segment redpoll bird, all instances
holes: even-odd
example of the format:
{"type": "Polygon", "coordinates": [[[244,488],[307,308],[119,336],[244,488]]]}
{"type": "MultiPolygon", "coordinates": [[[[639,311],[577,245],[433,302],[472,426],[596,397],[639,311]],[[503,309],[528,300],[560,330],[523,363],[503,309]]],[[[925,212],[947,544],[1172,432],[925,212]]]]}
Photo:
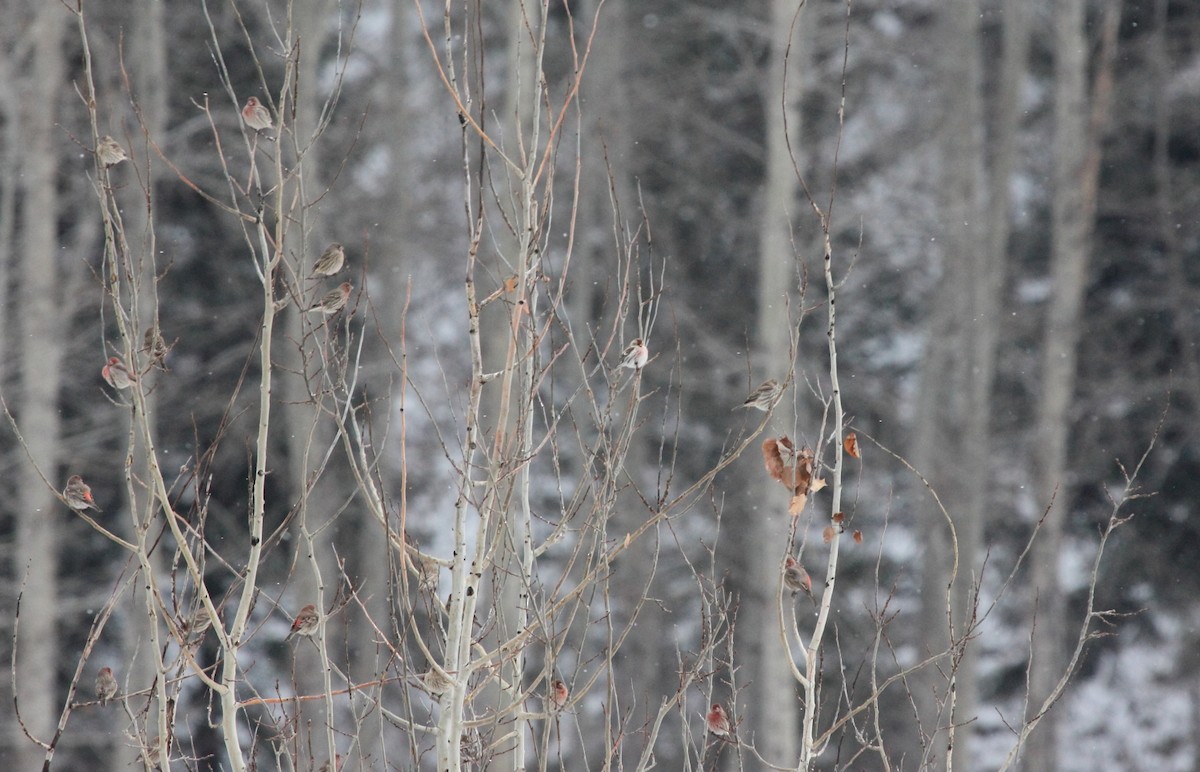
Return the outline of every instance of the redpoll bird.
{"type": "Polygon", "coordinates": [[[90,486],[85,483],[80,475],[73,475],[68,479],[62,495],[70,509],[81,512],[90,508],[101,511],[95,503],[90,486]]]}
{"type": "Polygon", "coordinates": [[[109,135],[105,135],[100,141],[96,148],[96,155],[103,166],[108,168],[128,159],[126,153],[122,146],[118,143],[109,135]]]}
{"type": "Polygon", "coordinates": [[[774,379],[770,379],[764,382],[749,395],[740,407],[747,408],[754,408],[766,412],[775,406],[779,401],[783,392],[783,387],[774,379]]]}
{"type": "Polygon", "coordinates": [[[102,370],[102,376],[107,383],[114,388],[120,390],[128,389],[137,381],[137,377],[129,370],[119,357],[110,357],[102,370]]]}
{"type": "Polygon", "coordinates": [[[185,638],[193,642],[201,639],[212,624],[212,618],[206,606],[201,605],[192,619],[183,621],[180,626],[185,638]]]}
{"type": "Polygon", "coordinates": [[[345,252],[343,246],[338,243],[331,243],[316,261],[310,278],[321,278],[333,276],[342,270],[345,260],[345,252]]]}
{"type": "Polygon", "coordinates": [[[162,335],[160,330],[157,325],[153,325],[145,330],[143,341],[144,345],[142,349],[148,355],[151,365],[165,369],[165,358],[168,352],[168,348],[162,335]]]}
{"type": "Polygon", "coordinates": [[[289,640],[298,635],[309,637],[313,636],[317,631],[320,625],[321,618],[314,604],[308,604],[302,608],[295,618],[285,641],[289,640]]]}
{"type": "Polygon", "coordinates": [[[421,681],[426,690],[430,695],[437,696],[450,689],[453,685],[449,678],[440,671],[435,668],[430,668],[422,677],[421,681]]]}
{"type": "Polygon", "coordinates": [[[308,312],[313,313],[320,313],[324,315],[332,315],[337,313],[346,305],[353,287],[349,282],[343,282],[339,287],[329,293],[309,307],[308,312]]]}
{"type": "Polygon", "coordinates": [[[555,711],[562,710],[569,698],[569,690],[565,683],[560,679],[555,679],[552,684],[549,695],[549,701],[551,708],[555,711]]]}
{"type": "Polygon", "coordinates": [[[98,671],[95,682],[95,692],[101,706],[105,706],[109,701],[115,697],[118,691],[119,687],[118,683],[110,667],[103,667],[98,671]]]}
{"type": "Polygon", "coordinates": [[[793,558],[789,556],[786,560],[783,577],[784,584],[793,594],[802,591],[811,598],[812,597],[811,588],[812,584],[810,576],[804,568],[793,558]]]}
{"type": "Polygon", "coordinates": [[[273,122],[269,111],[259,101],[256,97],[250,96],[241,111],[241,117],[246,126],[256,132],[273,128],[273,122]]]}
{"type": "Polygon", "coordinates": [[[713,704],[710,711],[705,716],[705,722],[707,731],[717,737],[726,737],[730,734],[731,727],[729,719],[724,709],[718,704],[713,704]]]}
{"type": "Polygon", "coordinates": [[[648,348],[642,338],[636,338],[622,351],[620,366],[636,370],[640,370],[647,362],[649,354],[648,348]]]}

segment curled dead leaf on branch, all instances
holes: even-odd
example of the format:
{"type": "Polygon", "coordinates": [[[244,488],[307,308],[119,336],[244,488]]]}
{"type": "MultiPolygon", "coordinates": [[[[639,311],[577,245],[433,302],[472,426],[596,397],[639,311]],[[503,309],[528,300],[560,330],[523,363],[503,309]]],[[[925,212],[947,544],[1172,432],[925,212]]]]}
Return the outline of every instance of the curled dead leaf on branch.
{"type": "Polygon", "coordinates": [[[766,470],[771,477],[789,489],[793,495],[789,505],[789,514],[797,517],[806,505],[809,494],[819,491],[827,485],[823,478],[813,478],[814,453],[811,448],[805,447],[797,449],[791,440],[786,435],[776,438],[769,438],[763,442],[762,449],[766,470]]]}
{"type": "Polygon", "coordinates": [[[843,445],[845,452],[853,458],[857,459],[861,459],[860,451],[856,433],[852,431],[844,437],[843,445]]]}

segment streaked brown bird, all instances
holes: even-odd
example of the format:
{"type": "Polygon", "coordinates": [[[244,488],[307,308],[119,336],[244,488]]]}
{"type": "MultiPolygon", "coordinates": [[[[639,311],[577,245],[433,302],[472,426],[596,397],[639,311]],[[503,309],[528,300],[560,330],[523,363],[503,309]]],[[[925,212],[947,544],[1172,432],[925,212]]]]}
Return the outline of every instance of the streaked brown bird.
{"type": "Polygon", "coordinates": [[[100,141],[96,148],[96,153],[97,157],[103,166],[108,168],[127,160],[128,157],[123,147],[114,139],[110,135],[105,135],[100,141]]]}
{"type": "Polygon", "coordinates": [[[778,403],[783,393],[783,387],[774,379],[768,379],[747,396],[745,401],[738,407],[743,408],[752,408],[767,412],[778,403]]]}
{"type": "Polygon", "coordinates": [[[118,683],[110,667],[103,667],[98,671],[95,682],[95,691],[97,698],[102,706],[106,706],[108,702],[115,697],[119,689],[118,683]]]}
{"type": "Polygon", "coordinates": [[[342,270],[345,262],[345,253],[342,243],[331,243],[316,261],[310,278],[323,278],[333,276],[342,270]]]}
{"type": "Polygon", "coordinates": [[[338,313],[346,306],[352,290],[352,285],[348,282],[344,282],[327,294],[307,309],[309,313],[319,313],[323,315],[332,315],[338,313]]]}

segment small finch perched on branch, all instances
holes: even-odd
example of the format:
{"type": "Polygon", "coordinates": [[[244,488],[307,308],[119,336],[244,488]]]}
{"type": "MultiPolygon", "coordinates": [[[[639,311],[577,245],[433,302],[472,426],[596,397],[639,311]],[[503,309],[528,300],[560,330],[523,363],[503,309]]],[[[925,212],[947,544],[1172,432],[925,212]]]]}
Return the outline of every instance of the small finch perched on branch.
{"type": "Polygon", "coordinates": [[[549,702],[553,711],[560,711],[566,705],[570,695],[569,690],[565,683],[560,679],[555,679],[552,684],[549,694],[549,702]]]}
{"type": "Polygon", "coordinates": [[[70,509],[81,512],[90,508],[101,511],[95,503],[90,486],[85,483],[80,475],[73,475],[68,479],[62,495],[70,509]]]}
{"type": "Polygon", "coordinates": [[[109,701],[115,697],[118,691],[119,687],[118,683],[110,667],[103,667],[98,671],[95,682],[95,692],[101,706],[106,706],[109,701]]]}
{"type": "Polygon", "coordinates": [[[137,381],[137,377],[129,370],[120,358],[111,356],[102,369],[102,376],[107,383],[114,388],[120,390],[128,389],[137,381]]]}
{"type": "Polygon", "coordinates": [[[152,325],[146,329],[143,338],[144,347],[140,349],[148,355],[152,365],[165,370],[165,358],[169,350],[163,337],[157,325],[152,325]]]}
{"type": "Polygon", "coordinates": [[[636,370],[640,370],[647,363],[649,354],[648,348],[642,338],[636,338],[622,351],[620,366],[636,370]]]}
{"type": "Polygon", "coordinates": [[[739,408],[753,408],[764,412],[768,411],[778,403],[783,393],[783,387],[774,379],[769,379],[753,390],[739,408]]]}
{"type": "Polygon", "coordinates": [[[343,246],[339,243],[331,243],[316,261],[310,278],[323,278],[333,276],[342,270],[345,260],[345,252],[343,246]]]}
{"type": "Polygon", "coordinates": [[[705,716],[706,729],[710,733],[718,737],[727,737],[731,729],[731,725],[728,717],[722,706],[718,704],[713,704],[710,710],[705,716]]]}
{"type": "Polygon", "coordinates": [[[430,695],[437,696],[442,694],[452,687],[452,683],[448,677],[435,668],[432,667],[422,676],[421,681],[426,690],[430,695]]]}
{"type": "Polygon", "coordinates": [[[212,618],[206,606],[200,605],[194,617],[190,620],[184,620],[180,626],[182,632],[187,640],[194,642],[201,639],[212,624],[212,618]]]}
{"type": "Polygon", "coordinates": [[[802,591],[811,599],[812,597],[811,586],[811,578],[805,569],[793,558],[789,556],[786,560],[783,577],[784,584],[793,594],[802,591]]]}
{"type": "Polygon", "coordinates": [[[259,101],[256,97],[250,96],[241,110],[241,117],[247,127],[257,132],[273,128],[273,122],[269,111],[259,101]]]}
{"type": "Polygon", "coordinates": [[[295,618],[288,634],[284,640],[287,641],[298,635],[302,636],[311,637],[316,633],[320,625],[321,619],[314,604],[308,604],[302,608],[295,618]]]}
{"type": "Polygon", "coordinates": [[[126,150],[109,135],[105,135],[100,141],[96,148],[96,155],[103,166],[107,168],[115,165],[123,161],[127,160],[126,150]]]}
{"type": "Polygon", "coordinates": [[[345,307],[352,290],[352,285],[348,282],[344,282],[308,308],[308,312],[329,315],[335,314],[345,307]]]}

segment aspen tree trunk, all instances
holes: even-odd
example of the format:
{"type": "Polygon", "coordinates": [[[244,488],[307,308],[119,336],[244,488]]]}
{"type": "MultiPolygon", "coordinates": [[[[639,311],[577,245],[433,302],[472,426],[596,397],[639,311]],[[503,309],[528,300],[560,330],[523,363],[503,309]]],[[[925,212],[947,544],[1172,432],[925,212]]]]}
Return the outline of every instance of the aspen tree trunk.
{"type": "MultiPolygon", "coordinates": [[[[1077,353],[1095,202],[1084,198],[1084,169],[1088,148],[1088,111],[1087,88],[1088,44],[1083,0],[1059,0],[1054,7],[1055,36],[1054,149],[1051,254],[1052,291],[1047,310],[1034,450],[1036,482],[1040,503],[1054,502],[1031,555],[1036,606],[1030,673],[1030,712],[1037,711],[1060,676],[1065,662],[1066,630],[1065,607],[1058,575],[1064,522],[1072,500],[1066,453],[1075,385],[1077,353]]],[[[1027,768],[1051,772],[1058,768],[1058,718],[1052,711],[1030,738],[1026,756],[1027,768]]]]}
{"type": "MultiPolygon", "coordinates": [[[[480,536],[491,544],[491,561],[484,567],[486,586],[476,616],[490,614],[494,622],[492,634],[485,636],[485,645],[492,650],[524,629],[528,621],[532,567],[531,520],[528,463],[512,474],[517,459],[526,458],[532,445],[530,395],[535,357],[530,331],[538,306],[534,293],[524,294],[529,273],[539,259],[538,233],[540,194],[531,174],[541,150],[538,116],[541,93],[541,51],[545,8],[542,2],[512,4],[504,21],[507,38],[506,87],[501,120],[505,127],[505,152],[525,170],[521,179],[497,161],[491,173],[504,174],[509,196],[495,204],[507,208],[507,220],[516,231],[500,245],[505,252],[496,265],[497,277],[514,270],[525,310],[519,310],[512,302],[498,303],[483,328],[482,351],[488,371],[503,373],[483,391],[489,415],[482,421],[491,455],[483,507],[490,521],[482,524],[480,536]]],[[[494,743],[490,768],[503,772],[524,770],[529,729],[518,697],[524,685],[525,647],[506,652],[481,697],[486,710],[493,711],[490,733],[494,743]]],[[[492,227],[503,228],[498,212],[492,227]]]]}
{"type": "MultiPolygon", "coordinates": [[[[156,181],[162,180],[164,168],[152,151],[147,153],[145,139],[137,127],[129,132],[130,145],[127,149],[133,162],[139,165],[150,162],[150,176],[138,176],[146,185],[130,185],[120,195],[137,284],[137,323],[130,328],[134,335],[159,321],[157,302],[157,245],[152,205],[156,181]]],[[[136,98],[148,137],[161,146],[166,145],[167,92],[170,70],[166,55],[164,4],[159,0],[139,0],[133,12],[137,33],[130,38],[132,76],[136,98]]],[[[148,688],[156,676],[155,657],[149,655],[153,640],[150,628],[152,620],[147,611],[146,588],[152,584],[145,579],[134,583],[126,607],[130,612],[120,630],[125,658],[119,663],[112,663],[122,684],[128,679],[131,689],[148,688]]],[[[133,767],[141,749],[121,738],[115,730],[111,735],[118,768],[133,767]]],[[[133,433],[136,445],[132,451],[137,479],[148,479],[146,453],[141,431],[133,433]]],[[[123,535],[133,538],[133,523],[128,510],[136,505],[125,496],[119,520],[123,535]]],[[[155,434],[157,395],[152,388],[144,396],[150,432],[155,434]]],[[[164,575],[170,570],[163,565],[170,556],[170,550],[160,549],[149,555],[150,564],[164,575]]],[[[124,93],[111,93],[112,103],[103,107],[108,114],[119,115],[123,112],[116,109],[123,100],[124,93]]],[[[127,136],[114,124],[111,134],[124,145],[127,136]]],[[[200,745],[209,752],[221,753],[219,740],[209,745],[200,745]]],[[[115,710],[104,716],[114,722],[120,720],[115,710]]],[[[141,506],[155,506],[149,497],[143,497],[141,506]]],[[[161,707],[156,701],[150,706],[154,716],[161,707]]],[[[140,348],[140,340],[134,340],[134,350],[140,348]]],[[[138,518],[143,519],[146,513],[138,512],[138,518]]],[[[97,662],[96,669],[106,664],[97,662]]],[[[130,411],[126,417],[135,419],[130,411]]]]}
{"type": "MultiPolygon", "coordinates": [[[[751,389],[770,377],[782,383],[789,377],[791,347],[798,311],[798,257],[793,237],[803,242],[812,231],[807,205],[797,206],[798,183],[790,153],[795,153],[802,173],[806,162],[799,144],[802,119],[797,107],[810,64],[812,34],[819,12],[791,0],[771,0],[770,11],[771,46],[762,98],[765,124],[766,152],[756,296],[757,309],[751,389]]],[[[748,686],[741,707],[746,708],[745,738],[753,737],[759,751],[771,764],[793,765],[799,754],[800,699],[781,635],[782,623],[778,613],[784,545],[790,524],[785,490],[762,484],[764,473],[759,453],[748,453],[734,468],[744,479],[746,510],[726,513],[734,530],[746,529],[738,542],[740,608],[735,635],[740,650],[746,653],[738,683],[748,686]]],[[[775,409],[766,433],[816,437],[811,414],[803,407],[810,395],[796,384],[775,409]],[[793,404],[800,405],[800,414],[793,414],[793,404]]],[[[737,412],[748,422],[758,423],[762,415],[753,409],[737,412]]],[[[808,603],[803,597],[796,601],[785,592],[785,602],[808,603]]],[[[821,359],[816,357],[808,364],[817,371],[821,359]]],[[[735,394],[731,406],[738,404],[745,393],[735,394]]]]}
{"type": "MultiPolygon", "coordinates": [[[[15,667],[18,675],[15,698],[27,729],[39,740],[48,741],[57,718],[59,649],[57,631],[59,544],[57,533],[69,514],[45,486],[34,467],[41,470],[55,485],[60,483],[61,425],[58,408],[66,319],[62,313],[60,261],[57,237],[59,204],[56,188],[58,169],[58,110],[65,68],[62,40],[66,16],[56,3],[39,3],[30,34],[34,36],[33,77],[26,82],[23,157],[24,203],[20,225],[19,292],[21,392],[20,417],[32,464],[22,464],[14,566],[16,582],[24,584],[15,667]]],[[[40,769],[44,755],[42,749],[27,741],[15,721],[11,724],[17,750],[14,769],[40,769]]]]}
{"type": "MultiPolygon", "coordinates": [[[[351,323],[350,305],[305,338],[305,309],[343,280],[351,281],[358,291],[361,281],[352,262],[342,275],[322,282],[306,281],[314,262],[329,242],[350,240],[322,218],[320,206],[313,204],[324,194],[322,169],[324,155],[316,132],[325,97],[320,84],[321,54],[331,34],[332,0],[292,0],[292,24],[298,47],[294,122],[279,137],[279,152],[303,154],[297,178],[303,203],[295,225],[288,230],[289,246],[295,253],[304,296],[299,308],[294,303],[285,314],[295,342],[301,340],[311,386],[318,396],[314,402],[298,378],[285,374],[286,392],[293,396],[286,428],[293,490],[303,499],[296,522],[298,532],[294,541],[298,552],[289,612],[294,616],[305,604],[314,603],[323,615],[330,611],[339,577],[332,546],[336,528],[323,528],[339,511],[348,489],[339,471],[340,448],[322,471],[326,450],[336,438],[328,413],[333,399],[327,390],[340,388],[336,358],[341,354],[344,326],[351,323]]],[[[306,764],[310,747],[314,768],[337,755],[335,727],[338,719],[329,700],[310,700],[299,704],[299,765],[306,764]]],[[[322,660],[322,649],[304,638],[293,645],[296,687],[304,695],[324,693],[331,663],[322,660]]],[[[346,612],[324,620],[325,655],[339,652],[346,612]]],[[[297,356],[296,346],[289,340],[283,347],[287,358],[297,356]]],[[[277,89],[280,84],[268,81],[269,88],[277,89]]]]}
{"type": "Polygon", "coordinates": [[[922,530],[927,543],[923,561],[921,622],[923,655],[950,650],[950,657],[917,680],[922,731],[930,744],[924,750],[925,757],[940,767],[970,768],[969,734],[977,703],[974,652],[963,640],[971,620],[987,496],[990,405],[998,324],[997,278],[1000,268],[987,249],[989,225],[985,203],[982,88],[979,61],[978,0],[965,0],[945,6],[941,23],[944,30],[940,77],[945,100],[940,180],[941,246],[944,268],[935,298],[924,364],[915,445],[917,465],[933,485],[954,522],[953,532],[932,500],[926,500],[922,530]],[[957,553],[957,574],[952,573],[957,553]]]}

